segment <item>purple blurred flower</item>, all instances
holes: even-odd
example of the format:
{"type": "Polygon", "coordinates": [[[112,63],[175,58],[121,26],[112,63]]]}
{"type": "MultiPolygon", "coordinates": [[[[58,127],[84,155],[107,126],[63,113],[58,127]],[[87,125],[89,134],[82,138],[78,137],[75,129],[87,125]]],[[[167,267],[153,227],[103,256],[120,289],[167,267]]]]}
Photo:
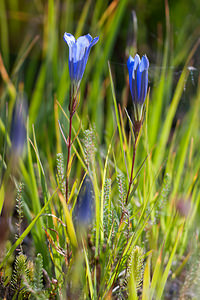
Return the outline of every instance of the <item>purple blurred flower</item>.
{"type": "Polygon", "coordinates": [[[146,55],[143,56],[141,60],[140,61],[140,56],[136,53],[134,60],[130,55],[127,64],[129,75],[129,82],[134,108],[134,117],[136,121],[140,121],[142,118],[143,105],[146,97],[148,85],[148,73],[149,63],[148,59],[146,55]]]}
{"type": "Polygon", "coordinates": [[[95,206],[94,191],[93,184],[89,176],[86,176],[84,180],[79,193],[74,211],[74,216],[77,224],[79,228],[80,231],[82,227],[86,227],[91,224],[94,216],[95,210],[95,206]]]}
{"type": "Polygon", "coordinates": [[[27,107],[26,103],[24,99],[18,99],[13,110],[12,121],[11,126],[10,137],[12,145],[11,151],[14,156],[19,156],[22,154],[24,145],[26,140],[26,131],[27,111],[27,107]]]}
{"type": "Polygon", "coordinates": [[[98,42],[99,38],[99,37],[92,38],[90,34],[85,35],[80,37],[76,40],[73,35],[69,33],[65,33],[63,39],[64,37],[64,41],[68,44],[69,48],[69,72],[72,83],[76,85],[77,86],[79,86],[81,80],[84,73],[84,72],[89,55],[91,49],[93,45],[94,45],[98,42]]]}

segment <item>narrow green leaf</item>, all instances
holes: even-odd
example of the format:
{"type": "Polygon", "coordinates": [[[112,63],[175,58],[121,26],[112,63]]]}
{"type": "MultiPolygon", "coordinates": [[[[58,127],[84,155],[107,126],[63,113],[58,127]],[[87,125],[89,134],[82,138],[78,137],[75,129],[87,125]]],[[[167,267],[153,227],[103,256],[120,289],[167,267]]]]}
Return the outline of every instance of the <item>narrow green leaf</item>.
{"type": "Polygon", "coordinates": [[[159,167],[161,163],[165,153],[165,149],[170,132],[174,116],[175,116],[176,110],[182,94],[184,89],[185,83],[187,79],[189,72],[187,66],[185,66],[183,70],[176,88],[173,98],[168,111],[167,112],[166,118],[164,122],[160,136],[160,139],[158,144],[156,148],[155,157],[156,166],[158,166],[159,167]]]}
{"type": "Polygon", "coordinates": [[[75,250],[78,246],[76,235],[73,223],[72,218],[67,206],[66,201],[61,192],[59,190],[58,192],[59,198],[62,204],[64,212],[66,224],[67,226],[67,231],[70,241],[71,245],[73,250],[75,250]]]}
{"type": "Polygon", "coordinates": [[[90,295],[91,299],[93,300],[94,298],[94,289],[92,283],[92,279],[89,263],[88,258],[84,244],[83,240],[82,242],[84,254],[86,265],[86,272],[88,280],[90,295]]]}
{"type": "Polygon", "coordinates": [[[157,295],[156,296],[156,300],[160,300],[163,294],[163,293],[165,286],[169,273],[171,267],[176,251],[181,234],[183,230],[183,226],[181,226],[178,232],[177,238],[172,251],[168,262],[163,275],[161,279],[160,278],[160,283],[158,287],[157,295]]]}
{"type": "Polygon", "coordinates": [[[149,256],[147,260],[144,272],[143,284],[142,295],[142,300],[149,300],[150,294],[150,261],[151,257],[149,256]]]}

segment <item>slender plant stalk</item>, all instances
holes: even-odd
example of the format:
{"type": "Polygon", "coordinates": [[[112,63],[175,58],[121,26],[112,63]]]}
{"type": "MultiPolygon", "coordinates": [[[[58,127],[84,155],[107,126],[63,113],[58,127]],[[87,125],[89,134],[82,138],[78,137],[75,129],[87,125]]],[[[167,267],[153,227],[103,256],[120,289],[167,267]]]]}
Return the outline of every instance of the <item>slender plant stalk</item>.
{"type": "Polygon", "coordinates": [[[133,153],[132,164],[131,175],[130,177],[128,190],[126,197],[125,204],[126,206],[128,202],[128,199],[130,192],[131,187],[133,178],[133,172],[135,160],[136,148],[137,138],[135,138],[134,148],[133,153]]]}
{"type": "MultiPolygon", "coordinates": [[[[129,184],[128,191],[126,196],[125,205],[127,205],[131,187],[133,179],[133,172],[135,160],[136,151],[136,147],[139,134],[141,129],[142,123],[143,122],[141,118],[141,120],[138,120],[138,115],[136,119],[135,121],[134,119],[134,136],[135,134],[134,146],[132,162],[132,166],[130,179],[129,184]]],[[[138,112],[136,109],[137,115],[138,113],[138,112]]]]}
{"type": "Polygon", "coordinates": [[[68,151],[67,159],[66,174],[66,203],[68,203],[68,199],[69,181],[69,174],[70,176],[69,165],[71,152],[71,148],[72,142],[71,142],[72,124],[72,119],[75,112],[78,106],[79,102],[78,100],[79,84],[76,86],[72,85],[72,91],[70,91],[70,97],[69,108],[68,106],[70,116],[69,117],[69,128],[68,145],[67,147],[68,151]]]}
{"type": "Polygon", "coordinates": [[[69,170],[69,165],[71,150],[71,138],[72,124],[72,120],[73,114],[70,110],[69,128],[69,132],[68,143],[68,152],[67,159],[66,174],[66,203],[68,203],[68,198],[69,176],[70,173],[68,172],[69,170]]]}
{"type": "Polygon", "coordinates": [[[69,177],[70,173],[69,170],[69,166],[71,151],[71,142],[72,124],[72,120],[74,113],[74,109],[73,111],[75,99],[74,98],[74,87],[72,84],[72,91],[70,88],[70,97],[69,106],[68,108],[70,116],[69,117],[69,128],[68,145],[67,147],[68,151],[67,157],[66,174],[66,203],[68,203],[68,199],[69,181],[69,177]]]}
{"type": "MultiPolygon", "coordinates": [[[[129,196],[132,183],[133,177],[133,172],[135,160],[136,150],[137,136],[135,139],[134,146],[133,155],[132,162],[131,175],[130,177],[128,191],[126,196],[125,205],[129,204],[128,203],[128,200],[129,196]]],[[[123,209],[122,212],[122,213],[120,221],[119,226],[120,227],[123,221],[124,215],[125,213],[123,209]]]]}

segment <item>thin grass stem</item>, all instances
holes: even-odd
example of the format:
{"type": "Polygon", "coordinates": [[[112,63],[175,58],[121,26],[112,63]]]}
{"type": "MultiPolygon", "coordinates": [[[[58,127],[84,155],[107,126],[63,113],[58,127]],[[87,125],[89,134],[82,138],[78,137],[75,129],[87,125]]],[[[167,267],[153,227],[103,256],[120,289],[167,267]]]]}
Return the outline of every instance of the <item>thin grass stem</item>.
{"type": "Polygon", "coordinates": [[[68,146],[68,148],[67,162],[66,171],[66,203],[68,203],[68,198],[69,182],[69,177],[70,173],[69,170],[69,165],[71,150],[71,140],[72,124],[72,120],[73,114],[71,110],[70,111],[69,128],[68,146]]]}
{"type": "Polygon", "coordinates": [[[136,142],[137,140],[135,139],[133,154],[132,163],[131,174],[130,178],[129,183],[128,191],[126,196],[125,205],[127,205],[129,196],[132,183],[133,177],[133,172],[135,160],[136,148],[136,142]]]}

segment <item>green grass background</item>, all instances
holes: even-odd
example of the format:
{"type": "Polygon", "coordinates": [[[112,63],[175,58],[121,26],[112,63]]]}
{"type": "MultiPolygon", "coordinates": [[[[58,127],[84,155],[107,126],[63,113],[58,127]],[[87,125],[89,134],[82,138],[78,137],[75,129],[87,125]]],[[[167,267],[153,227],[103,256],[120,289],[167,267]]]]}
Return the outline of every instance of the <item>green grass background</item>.
{"type": "MultiPolygon", "coordinates": [[[[0,84],[0,128],[1,174],[7,171],[8,176],[14,176],[16,186],[21,180],[25,185],[23,195],[24,213],[27,226],[24,232],[16,242],[11,238],[12,246],[2,260],[1,266],[5,265],[13,252],[30,231],[32,235],[34,252],[42,254],[44,265],[49,274],[59,279],[60,289],[57,296],[65,295],[71,275],[75,287],[81,282],[82,294],[93,299],[109,298],[113,289],[119,285],[121,272],[126,268],[129,258],[137,245],[144,251],[142,299],[160,299],[166,296],[167,284],[182,274],[187,274],[187,261],[195,255],[195,250],[199,245],[199,170],[200,166],[199,145],[199,109],[200,101],[199,78],[199,61],[200,6],[199,1],[132,1],[128,0],[112,1],[93,0],[81,1],[36,0],[32,1],[0,0],[0,52],[1,56],[0,71],[2,80],[0,84]],[[63,189],[56,176],[56,155],[62,152],[66,164],[67,147],[58,125],[59,119],[64,135],[68,136],[68,109],[70,81],[68,69],[68,48],[63,39],[64,32],[70,32],[76,37],[89,33],[94,37],[99,35],[99,42],[92,49],[81,84],[80,104],[73,121],[73,135],[76,139],[71,150],[74,155],[70,178],[71,201],[75,204],[88,158],[95,191],[96,213],[91,239],[95,249],[93,254],[87,244],[82,245],[82,256],[77,250],[77,233],[73,225],[72,214],[73,206],[66,206],[62,196],[58,196],[57,187],[63,189]],[[128,55],[137,53],[141,55],[146,54],[150,60],[149,83],[149,93],[146,105],[146,116],[136,154],[135,173],[135,187],[129,204],[126,222],[119,223],[130,174],[133,145],[129,121],[124,109],[126,107],[130,116],[132,112],[126,64],[128,55]],[[9,165],[9,152],[10,147],[9,132],[13,108],[21,92],[29,106],[26,150],[19,164],[17,174],[12,174],[9,165]],[[68,265],[46,234],[44,227],[56,244],[56,234],[48,228],[55,228],[59,237],[59,244],[62,249],[71,249],[72,255],[68,265]],[[43,216],[44,212],[58,216],[67,226],[67,231],[52,217],[43,216]],[[136,16],[132,22],[132,9],[136,16]],[[51,252],[49,252],[47,240],[50,242],[51,252]]],[[[127,288],[130,299],[137,299],[136,279],[131,271],[127,288]]],[[[4,178],[1,182],[0,203],[2,208],[9,186],[4,178]]],[[[188,289],[199,295],[192,279],[188,289]]],[[[120,294],[121,286],[116,293],[120,294]]],[[[197,270],[196,279],[200,270],[197,270]]]]}

